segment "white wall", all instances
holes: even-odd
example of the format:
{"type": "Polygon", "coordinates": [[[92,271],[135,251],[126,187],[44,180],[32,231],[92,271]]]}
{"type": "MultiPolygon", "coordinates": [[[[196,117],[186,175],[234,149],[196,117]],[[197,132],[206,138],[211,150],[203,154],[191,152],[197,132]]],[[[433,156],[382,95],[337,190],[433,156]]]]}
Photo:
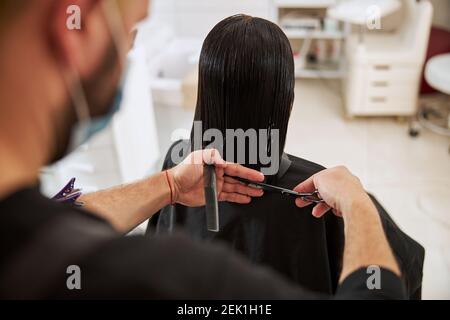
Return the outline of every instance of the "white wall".
{"type": "MultiPolygon", "coordinates": [[[[271,7],[273,0],[152,0],[152,16],[162,22],[175,26],[176,33],[181,36],[185,36],[204,37],[211,28],[219,21],[225,17],[238,13],[245,13],[266,18],[271,18],[271,7]]],[[[450,0],[430,0],[434,7],[434,16],[433,23],[450,30],[450,0]]]]}
{"type": "Polygon", "coordinates": [[[152,11],[152,17],[163,23],[168,23],[174,25],[176,34],[183,37],[199,37],[204,38],[214,25],[224,18],[231,15],[241,13],[267,18],[271,16],[271,6],[272,0],[153,0],[152,11]]]}

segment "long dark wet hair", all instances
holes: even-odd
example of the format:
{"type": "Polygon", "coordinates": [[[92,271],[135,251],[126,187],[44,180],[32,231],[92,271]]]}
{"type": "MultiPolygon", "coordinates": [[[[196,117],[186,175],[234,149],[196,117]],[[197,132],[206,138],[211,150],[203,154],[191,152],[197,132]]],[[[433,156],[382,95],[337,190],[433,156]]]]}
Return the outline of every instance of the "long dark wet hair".
{"type": "MultiPolygon", "coordinates": [[[[225,137],[226,129],[267,129],[269,133],[274,129],[279,129],[279,150],[267,150],[271,152],[279,152],[280,160],[284,149],[289,119],[293,104],[295,79],[293,55],[289,41],[281,29],[273,23],[264,19],[240,14],[225,19],[217,24],[211,31],[205,39],[200,57],[198,97],[195,114],[195,121],[202,121],[203,131],[213,128],[220,130],[225,137]]],[[[246,165],[259,170],[262,164],[246,165]]],[[[224,145],[224,156],[227,161],[236,161],[236,159],[227,159],[224,145]]],[[[270,140],[265,145],[270,149],[270,140]]],[[[192,141],[194,129],[191,136],[192,141]]],[[[258,147],[260,142],[258,136],[258,147]]]]}

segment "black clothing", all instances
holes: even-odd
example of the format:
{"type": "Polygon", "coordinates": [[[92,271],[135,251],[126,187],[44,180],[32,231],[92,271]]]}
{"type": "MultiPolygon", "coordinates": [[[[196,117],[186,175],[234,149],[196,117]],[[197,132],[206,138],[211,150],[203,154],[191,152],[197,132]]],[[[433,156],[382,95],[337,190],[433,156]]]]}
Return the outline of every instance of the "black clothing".
{"type": "MultiPolygon", "coordinates": [[[[324,294],[335,294],[340,273],[344,242],[344,231],[342,219],[330,214],[321,219],[314,218],[311,213],[312,206],[300,209],[295,204],[293,198],[276,193],[266,193],[263,197],[253,199],[251,204],[245,205],[226,203],[219,204],[221,230],[217,233],[209,232],[206,227],[206,215],[204,207],[190,208],[181,205],[169,206],[164,208],[152,218],[148,233],[155,232],[159,234],[167,233],[176,228],[180,228],[194,238],[211,241],[218,240],[225,242],[233,249],[245,255],[251,262],[268,266],[277,271],[293,283],[324,294]]],[[[404,274],[404,279],[409,298],[420,298],[424,249],[400,230],[376,200],[372,197],[379,210],[387,236],[404,274]]],[[[273,177],[271,182],[281,187],[292,189],[300,182],[305,180],[314,174],[324,169],[322,166],[287,154],[292,165],[281,176],[273,177]]],[[[163,170],[174,166],[170,156],[174,147],[179,143],[190,143],[187,141],[178,141],[168,150],[163,170]]]]}
{"type": "MultiPolygon", "coordinates": [[[[222,246],[201,245],[179,235],[152,238],[140,236],[136,237],[122,237],[113,230],[109,224],[89,213],[68,205],[56,203],[42,196],[36,187],[19,191],[0,201],[0,299],[33,299],[37,298],[68,299],[77,298],[86,299],[105,298],[190,299],[195,298],[218,299],[232,298],[239,299],[319,299],[331,297],[309,292],[286,281],[269,270],[249,265],[244,259],[231,254],[222,246]],[[66,281],[69,276],[66,272],[69,265],[78,265],[81,271],[81,290],[67,290],[66,281]]],[[[355,299],[401,299],[405,297],[401,280],[389,271],[381,270],[381,290],[368,290],[366,285],[367,273],[362,269],[350,275],[339,289],[336,298],[355,299]]]]}

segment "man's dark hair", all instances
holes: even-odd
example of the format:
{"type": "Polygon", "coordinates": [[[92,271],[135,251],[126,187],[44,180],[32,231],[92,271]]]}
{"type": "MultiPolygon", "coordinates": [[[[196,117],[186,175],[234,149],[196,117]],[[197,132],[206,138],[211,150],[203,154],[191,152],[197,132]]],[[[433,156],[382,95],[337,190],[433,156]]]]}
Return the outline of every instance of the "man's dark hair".
{"type": "MultiPolygon", "coordinates": [[[[256,129],[279,130],[279,144],[280,150],[272,150],[282,154],[284,149],[289,119],[294,99],[294,87],[295,83],[293,55],[290,43],[283,31],[276,24],[261,18],[257,18],[244,15],[236,15],[225,19],[217,24],[205,39],[200,57],[198,98],[195,115],[195,121],[202,121],[204,131],[211,128],[219,129],[225,137],[226,129],[256,129]]],[[[261,165],[246,165],[259,170],[261,165]]],[[[224,146],[224,156],[226,157],[226,146],[224,146]]],[[[270,149],[270,140],[266,144],[270,149]]],[[[225,159],[230,162],[236,159],[225,159]]]]}

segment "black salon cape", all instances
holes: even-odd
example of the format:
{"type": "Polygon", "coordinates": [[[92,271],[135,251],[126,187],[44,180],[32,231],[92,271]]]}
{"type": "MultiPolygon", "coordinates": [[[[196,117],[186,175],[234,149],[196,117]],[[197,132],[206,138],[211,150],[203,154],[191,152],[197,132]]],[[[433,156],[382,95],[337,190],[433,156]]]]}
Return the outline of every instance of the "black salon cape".
{"type": "MultiPolygon", "coordinates": [[[[206,228],[206,215],[204,207],[190,208],[181,205],[167,206],[152,218],[149,224],[148,234],[165,234],[179,228],[196,239],[225,242],[231,248],[245,255],[253,263],[268,266],[277,271],[291,281],[314,291],[329,294],[335,293],[340,273],[344,243],[343,220],[329,213],[322,219],[315,219],[311,213],[313,207],[301,208],[296,207],[293,199],[280,194],[267,192],[262,198],[255,198],[248,206],[229,203],[219,203],[220,221],[220,233],[209,232],[206,228]]],[[[372,197],[380,213],[385,231],[401,268],[405,287],[410,298],[418,300],[421,296],[421,290],[424,248],[399,229],[376,199],[372,197]]],[[[292,189],[298,184],[324,168],[314,163],[287,154],[292,163],[287,172],[275,181],[278,186],[292,189]]],[[[163,170],[173,167],[171,159],[172,149],[179,143],[189,143],[185,141],[178,141],[170,148],[164,161],[163,170]]]]}
{"type": "MultiPolygon", "coordinates": [[[[367,274],[364,268],[355,271],[347,277],[339,287],[335,296],[326,295],[308,291],[287,281],[269,269],[250,265],[246,260],[222,245],[196,242],[181,234],[153,238],[142,236],[122,236],[107,222],[94,214],[68,204],[57,203],[41,195],[37,187],[30,186],[17,191],[0,201],[0,299],[154,299],[212,299],[216,300],[283,299],[406,299],[405,290],[400,278],[388,270],[380,269],[380,290],[371,290],[366,286],[367,274]],[[76,289],[68,286],[76,275],[68,267],[79,267],[80,288],[76,289]]],[[[164,313],[170,312],[165,303],[161,308],[164,313]]]]}

